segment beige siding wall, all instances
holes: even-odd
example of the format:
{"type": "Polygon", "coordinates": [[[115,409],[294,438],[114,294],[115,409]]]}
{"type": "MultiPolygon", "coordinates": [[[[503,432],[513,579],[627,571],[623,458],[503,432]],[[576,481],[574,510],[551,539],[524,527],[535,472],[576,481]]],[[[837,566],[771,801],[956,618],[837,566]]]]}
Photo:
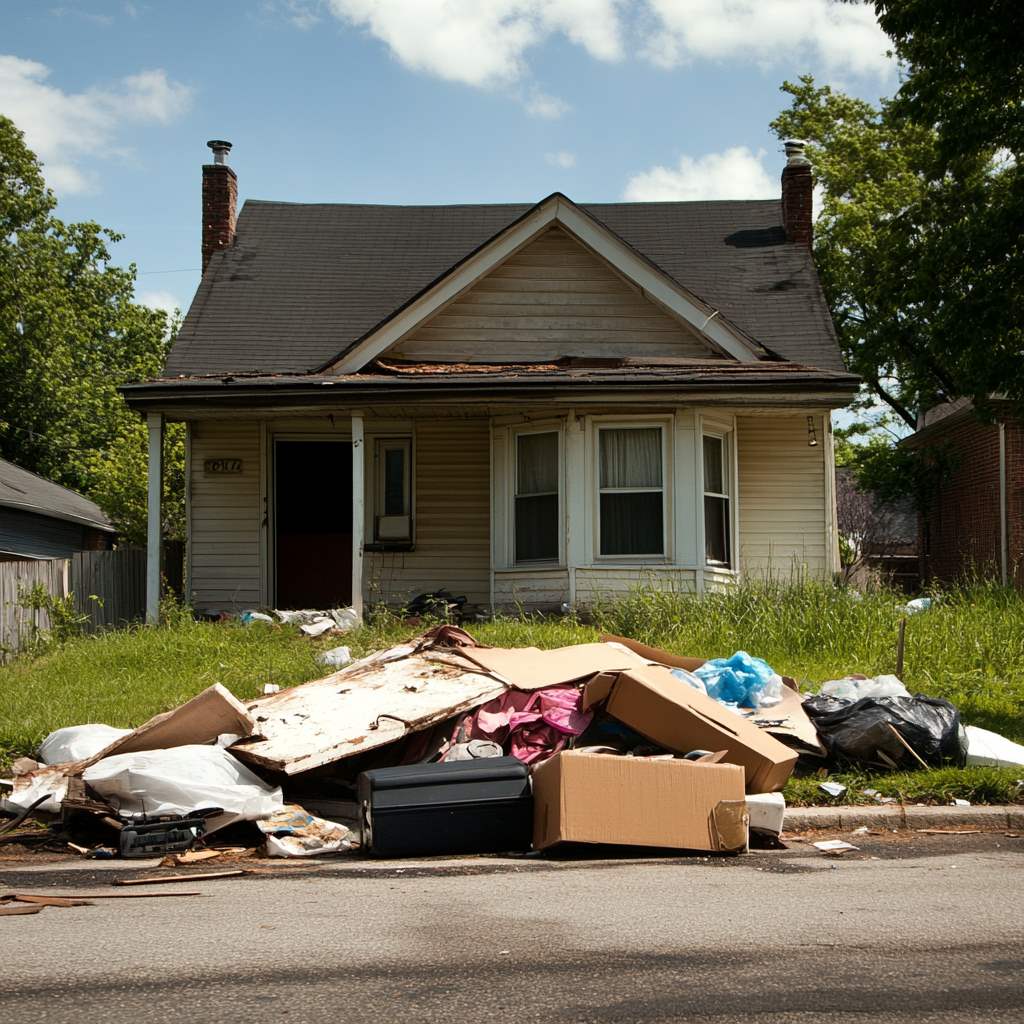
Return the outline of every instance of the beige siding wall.
{"type": "Polygon", "coordinates": [[[490,600],[489,562],[490,530],[489,424],[487,419],[439,419],[418,421],[415,428],[414,469],[415,550],[410,552],[368,553],[365,559],[364,590],[366,600],[400,604],[420,593],[444,588],[457,595],[465,594],[471,603],[487,606],[490,600]]]}
{"type": "Polygon", "coordinates": [[[191,446],[190,487],[189,587],[193,604],[198,609],[234,609],[259,606],[261,599],[261,562],[260,427],[256,421],[197,421],[190,425],[191,446]],[[204,460],[212,458],[241,458],[243,473],[221,475],[204,473],[204,460]]]}
{"type": "Polygon", "coordinates": [[[670,591],[692,592],[695,588],[695,572],[691,570],[663,567],[638,568],[577,568],[576,573],[576,598],[578,607],[587,607],[605,601],[615,601],[628,595],[630,591],[640,588],[670,591]]]}
{"type": "Polygon", "coordinates": [[[716,354],[690,329],[660,309],[561,228],[552,228],[522,249],[393,348],[389,354],[399,358],[474,362],[537,361],[567,356],[668,356],[706,358],[716,354]]]}
{"type": "Polygon", "coordinates": [[[568,571],[564,569],[545,570],[503,570],[496,573],[494,593],[495,606],[500,610],[514,614],[520,607],[526,610],[556,610],[569,599],[569,584],[568,571]]]}
{"type": "Polygon", "coordinates": [[[739,465],[740,567],[746,576],[770,574],[787,578],[800,573],[821,578],[829,573],[826,524],[832,516],[826,512],[825,454],[826,448],[822,417],[815,414],[817,447],[808,446],[807,415],[789,417],[761,416],[742,416],[737,418],[737,441],[739,465]]]}

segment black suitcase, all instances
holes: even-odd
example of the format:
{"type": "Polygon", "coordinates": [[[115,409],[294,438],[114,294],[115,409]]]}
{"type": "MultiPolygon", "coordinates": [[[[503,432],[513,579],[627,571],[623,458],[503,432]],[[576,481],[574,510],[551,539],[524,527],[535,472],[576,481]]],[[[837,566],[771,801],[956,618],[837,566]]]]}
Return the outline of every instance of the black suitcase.
{"type": "Polygon", "coordinates": [[[513,757],[501,757],[444,763],[422,764],[370,770],[360,774],[358,784],[363,850],[378,856],[409,856],[524,851],[531,847],[533,804],[528,767],[513,757]]]}

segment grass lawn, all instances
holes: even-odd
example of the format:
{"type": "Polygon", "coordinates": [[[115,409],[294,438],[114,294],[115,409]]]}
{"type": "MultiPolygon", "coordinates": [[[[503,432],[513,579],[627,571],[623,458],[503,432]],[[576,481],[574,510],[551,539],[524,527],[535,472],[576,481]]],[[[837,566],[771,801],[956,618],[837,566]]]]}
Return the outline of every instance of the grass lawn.
{"type": "MultiPolygon", "coordinates": [[[[310,640],[293,628],[200,623],[183,619],[158,629],[142,628],[71,640],[33,659],[24,658],[0,668],[0,771],[17,755],[30,753],[48,732],[63,725],[97,722],[128,727],[175,706],[216,681],[243,699],[257,696],[268,681],[286,687],[324,674],[315,661],[316,652],[345,642],[358,657],[417,632],[392,617],[384,616],[340,639],[310,640]]],[[[872,675],[895,670],[895,636],[901,615],[901,598],[885,592],[861,596],[812,582],[798,586],[747,584],[729,593],[704,597],[638,591],[622,602],[595,610],[595,626],[571,619],[503,618],[469,628],[481,642],[502,646],[554,647],[595,640],[602,630],[622,634],[682,654],[717,658],[741,648],[766,659],[780,673],[794,676],[809,688],[852,671],[872,675]]],[[[945,594],[932,609],[908,620],[904,680],[910,690],[948,699],[960,708],[963,719],[1024,743],[1024,596],[996,588],[979,587],[945,594]]],[[[940,769],[905,774],[832,776],[850,787],[843,800],[869,802],[859,789],[870,788],[914,802],[947,802],[953,797],[992,803],[1020,799],[1020,770],[940,769]]],[[[831,802],[817,790],[817,779],[792,780],[785,795],[792,804],[831,802]]]]}

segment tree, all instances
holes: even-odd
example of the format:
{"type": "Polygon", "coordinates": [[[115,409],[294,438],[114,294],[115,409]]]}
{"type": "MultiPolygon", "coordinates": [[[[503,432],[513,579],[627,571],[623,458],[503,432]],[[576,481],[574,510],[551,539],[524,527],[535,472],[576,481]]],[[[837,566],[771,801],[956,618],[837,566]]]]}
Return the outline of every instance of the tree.
{"type": "Polygon", "coordinates": [[[986,234],[1005,191],[1013,187],[1013,175],[990,145],[961,155],[954,173],[944,169],[936,127],[908,119],[890,99],[877,106],[816,84],[810,75],[782,85],[792,104],[771,123],[778,136],[806,138],[823,205],[815,227],[815,256],[848,366],[865,378],[866,386],[909,426],[915,428],[917,411],[943,401],[969,395],[983,408],[992,393],[1004,393],[1024,409],[1024,346],[1021,333],[1021,280],[1011,281],[994,268],[996,250],[1003,249],[1002,260],[1013,254],[1004,241],[986,234]]]}
{"type": "MultiPolygon", "coordinates": [[[[145,490],[145,461],[138,460],[143,426],[117,393],[118,385],[159,375],[171,340],[167,315],[134,302],[135,267],[121,268],[111,262],[110,246],[122,236],[93,222],[66,224],[55,215],[56,197],[45,185],[39,161],[24,143],[23,135],[9,119],[0,116],[0,456],[95,498],[127,539],[138,542],[145,534],[144,502],[137,499],[145,490]]],[[[183,442],[180,429],[168,431],[166,458],[168,469],[167,533],[180,536],[183,523],[183,442]]]]}

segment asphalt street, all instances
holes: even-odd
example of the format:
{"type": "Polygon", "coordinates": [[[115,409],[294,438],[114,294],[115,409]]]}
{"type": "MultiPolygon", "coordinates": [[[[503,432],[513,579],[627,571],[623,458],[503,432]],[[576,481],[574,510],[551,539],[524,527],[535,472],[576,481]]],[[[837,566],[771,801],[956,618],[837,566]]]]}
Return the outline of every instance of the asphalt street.
{"type": "MultiPolygon", "coordinates": [[[[195,883],[201,897],[99,900],[91,907],[46,910],[35,916],[0,918],[0,1003],[3,1019],[20,1024],[195,1019],[207,1022],[322,1021],[343,1024],[438,1021],[485,1022],[857,1021],[1024,1021],[1024,840],[977,836],[859,853],[852,859],[826,858],[806,846],[747,858],[537,863],[387,868],[356,873],[316,867],[195,883]]],[[[108,886],[112,873],[24,873],[16,865],[0,864],[3,891],[126,893],[108,886]]]]}

